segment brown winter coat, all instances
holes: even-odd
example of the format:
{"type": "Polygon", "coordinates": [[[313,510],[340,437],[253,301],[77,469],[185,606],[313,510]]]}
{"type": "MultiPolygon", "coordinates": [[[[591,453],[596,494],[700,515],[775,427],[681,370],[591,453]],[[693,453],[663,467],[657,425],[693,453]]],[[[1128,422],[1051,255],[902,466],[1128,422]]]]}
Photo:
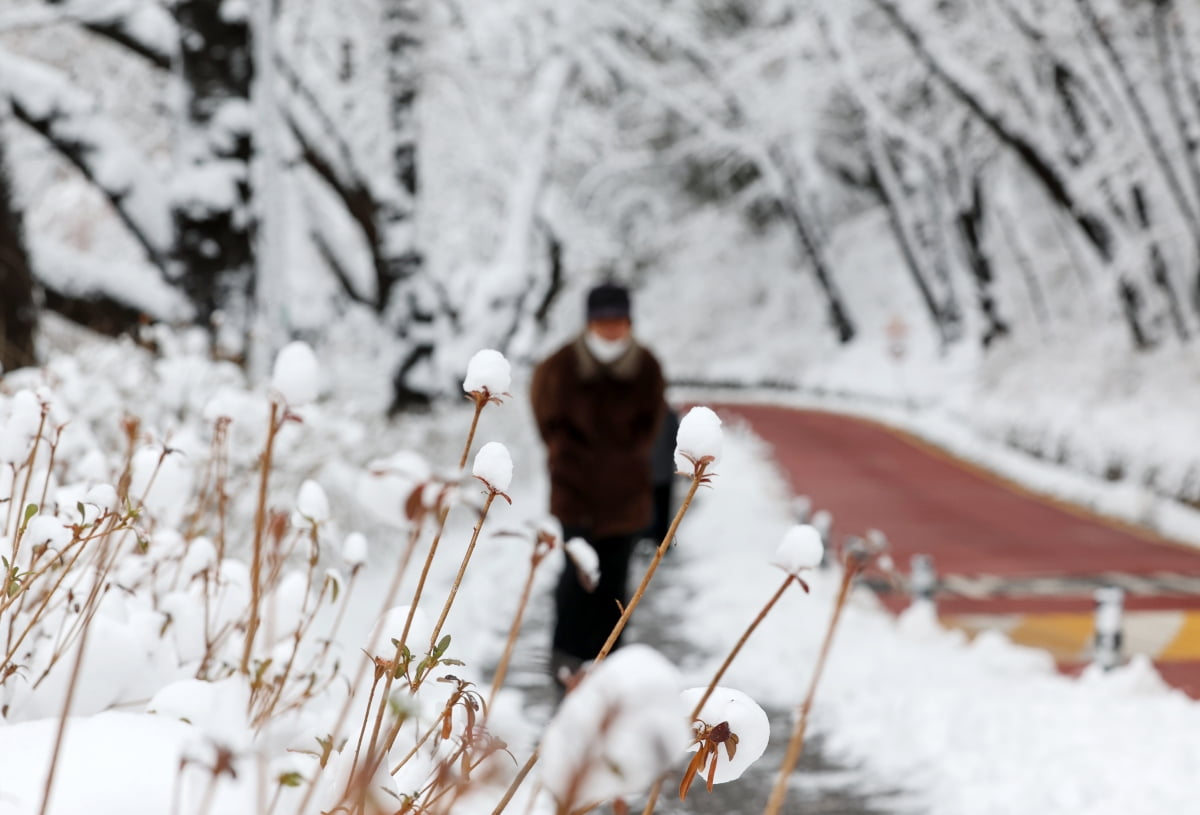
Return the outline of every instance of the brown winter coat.
{"type": "Polygon", "coordinates": [[[551,511],[564,526],[584,528],[594,539],[634,533],[648,526],[652,514],[650,453],[664,410],[664,383],[659,363],[649,351],[635,343],[619,358],[606,366],[589,352],[582,336],[555,352],[535,369],[530,389],[533,411],[548,454],[551,511]]]}

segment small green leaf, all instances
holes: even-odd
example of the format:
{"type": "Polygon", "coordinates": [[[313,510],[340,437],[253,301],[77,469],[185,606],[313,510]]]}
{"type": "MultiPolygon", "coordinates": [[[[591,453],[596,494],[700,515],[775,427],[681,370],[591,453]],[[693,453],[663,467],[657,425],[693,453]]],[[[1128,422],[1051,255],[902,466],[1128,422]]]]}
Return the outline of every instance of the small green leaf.
{"type": "Polygon", "coordinates": [[[302,775],[298,772],[293,771],[281,774],[278,779],[279,785],[286,787],[299,787],[304,780],[302,775]]]}
{"type": "Polygon", "coordinates": [[[432,655],[434,660],[440,659],[449,647],[451,640],[450,635],[445,635],[439,642],[432,655]]]}
{"type": "Polygon", "coordinates": [[[38,504],[30,503],[26,508],[24,514],[24,523],[27,524],[32,517],[38,512],[38,504]]]}
{"type": "Polygon", "coordinates": [[[466,663],[460,660],[451,658],[445,658],[440,660],[441,664],[445,666],[465,666],[466,663]]]}

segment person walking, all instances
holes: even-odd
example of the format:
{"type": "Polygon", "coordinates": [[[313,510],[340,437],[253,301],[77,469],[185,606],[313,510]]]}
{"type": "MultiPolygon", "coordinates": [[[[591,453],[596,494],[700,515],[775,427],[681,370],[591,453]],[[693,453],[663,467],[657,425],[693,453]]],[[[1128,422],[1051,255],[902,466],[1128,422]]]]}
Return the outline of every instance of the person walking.
{"type": "Polygon", "coordinates": [[[586,328],[579,336],[550,355],[533,370],[530,402],[546,450],[550,482],[550,511],[562,523],[564,540],[581,537],[597,552],[600,573],[597,585],[588,592],[568,558],[555,589],[555,618],[550,669],[559,683],[600,652],[628,600],[628,566],[637,535],[649,525],[652,515],[651,452],[665,408],[663,375],[657,358],[633,338],[629,290],[612,282],[591,288],[586,299],[586,328]]]}

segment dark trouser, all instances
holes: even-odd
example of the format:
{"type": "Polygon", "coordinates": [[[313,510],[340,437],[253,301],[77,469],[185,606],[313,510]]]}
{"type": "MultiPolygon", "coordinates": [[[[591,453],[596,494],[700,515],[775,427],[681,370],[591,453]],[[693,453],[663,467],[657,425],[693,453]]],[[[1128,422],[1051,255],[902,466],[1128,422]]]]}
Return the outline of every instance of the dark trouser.
{"type": "Polygon", "coordinates": [[[586,592],[580,583],[573,562],[566,560],[555,591],[556,618],[553,639],[553,650],[584,661],[595,658],[622,614],[617,602],[623,606],[628,603],[627,575],[634,539],[632,535],[593,539],[577,529],[566,528],[564,532],[564,541],[574,537],[584,537],[595,548],[599,560],[600,578],[594,592],[586,592]]]}
{"type": "Polygon", "coordinates": [[[654,517],[649,536],[656,544],[661,542],[666,536],[674,517],[673,503],[674,481],[669,481],[653,486],[653,505],[654,517]]]}

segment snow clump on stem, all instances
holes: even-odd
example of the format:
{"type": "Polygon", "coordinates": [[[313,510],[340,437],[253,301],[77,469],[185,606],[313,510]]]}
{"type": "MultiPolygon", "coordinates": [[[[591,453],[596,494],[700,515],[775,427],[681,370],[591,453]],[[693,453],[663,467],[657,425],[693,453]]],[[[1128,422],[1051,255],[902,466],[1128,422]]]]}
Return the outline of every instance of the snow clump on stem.
{"type": "Polygon", "coordinates": [[[598,555],[594,548],[584,538],[576,537],[567,541],[564,546],[565,552],[577,571],[580,583],[586,591],[590,592],[594,590],[600,579],[600,568],[598,555]]]}
{"type": "Polygon", "coordinates": [[[660,654],[648,646],[635,643],[620,650],[591,670],[576,689],[568,694],[543,735],[541,773],[543,785],[568,812],[593,804],[642,792],[681,759],[680,746],[687,744],[687,710],[679,693],[680,672],[660,654]]]}
{"type": "Polygon", "coordinates": [[[318,525],[325,523],[330,518],[330,510],[327,496],[323,488],[315,480],[307,479],[301,484],[297,499],[296,510],[300,520],[309,524],[318,525]]]}
{"type": "MultiPolygon", "coordinates": [[[[767,715],[747,694],[735,689],[717,686],[696,716],[693,742],[688,749],[693,752],[700,751],[693,761],[681,790],[681,796],[686,793],[686,787],[697,774],[703,777],[709,785],[736,780],[764,753],[769,739],[770,725],[767,715]]],[[[687,708],[693,709],[706,692],[706,688],[698,687],[683,691],[681,698],[687,708]]]]}
{"type": "Polygon", "coordinates": [[[799,578],[801,571],[813,569],[821,564],[824,553],[824,545],[820,531],[808,524],[797,524],[788,529],[784,535],[770,563],[799,578]]]}
{"type": "Polygon", "coordinates": [[[513,465],[510,453],[504,444],[497,442],[488,442],[477,453],[473,465],[472,474],[487,485],[493,491],[499,493],[505,492],[511,483],[513,471],[513,465]]]}
{"type": "Polygon", "coordinates": [[[691,409],[682,419],[677,433],[674,459],[677,469],[685,474],[691,472],[701,463],[714,463],[720,458],[723,437],[720,418],[709,408],[701,406],[691,409]]]}
{"type": "Polygon", "coordinates": [[[463,391],[469,394],[483,394],[485,398],[495,397],[507,392],[511,384],[511,366],[507,359],[498,350],[484,349],[475,353],[469,361],[466,376],[463,383],[463,391]]]}
{"type": "Polygon", "coordinates": [[[293,341],[284,346],[279,352],[274,364],[271,382],[271,387],[289,407],[301,407],[315,401],[319,394],[319,383],[320,369],[318,361],[310,346],[302,341],[293,341]]]}
{"type": "Polygon", "coordinates": [[[341,556],[344,563],[353,569],[361,568],[366,562],[368,553],[368,542],[365,536],[359,532],[352,532],[344,539],[341,550],[341,556]]]}

